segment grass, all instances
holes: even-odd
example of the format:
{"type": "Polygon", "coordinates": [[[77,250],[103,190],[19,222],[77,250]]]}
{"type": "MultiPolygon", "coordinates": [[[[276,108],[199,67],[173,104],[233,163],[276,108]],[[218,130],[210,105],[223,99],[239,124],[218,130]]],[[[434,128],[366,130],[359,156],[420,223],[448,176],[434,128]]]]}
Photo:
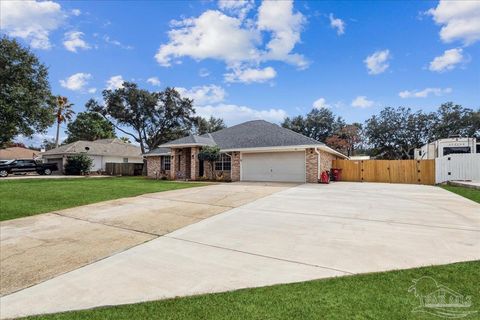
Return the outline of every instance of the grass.
{"type": "Polygon", "coordinates": [[[480,190],[458,186],[444,185],[442,188],[449,191],[474,201],[478,203],[480,203],[480,190]]]}
{"type": "Polygon", "coordinates": [[[24,179],[0,181],[0,221],[18,218],[63,209],[109,200],[140,195],[148,193],[187,188],[206,185],[199,183],[171,182],[172,181],[153,180],[140,177],[111,177],[107,178],[81,178],[37,179],[24,179]]]}
{"type": "MultiPolygon", "coordinates": [[[[480,260],[446,265],[326,279],[300,283],[241,290],[223,293],[203,295],[127,305],[100,308],[33,317],[27,319],[45,320],[120,319],[228,319],[350,319],[442,319],[426,313],[413,313],[412,311],[419,303],[412,292],[408,292],[409,287],[413,284],[412,280],[425,276],[433,277],[437,282],[465,296],[471,295],[472,307],[467,310],[480,310],[480,290],[478,284],[480,277],[480,260]]],[[[468,316],[464,319],[479,319],[480,313],[468,316]]],[[[430,287],[424,291],[428,293],[436,289],[430,287]]]]}

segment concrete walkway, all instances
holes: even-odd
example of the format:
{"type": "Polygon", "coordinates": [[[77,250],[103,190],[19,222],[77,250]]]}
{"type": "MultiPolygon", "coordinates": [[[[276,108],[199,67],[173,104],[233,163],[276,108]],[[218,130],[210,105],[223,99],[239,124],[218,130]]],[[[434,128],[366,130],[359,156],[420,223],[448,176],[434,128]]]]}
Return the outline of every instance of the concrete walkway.
{"type": "Polygon", "coordinates": [[[463,187],[475,189],[480,190],[480,181],[449,181],[448,184],[450,185],[463,187]]]}
{"type": "Polygon", "coordinates": [[[354,273],[371,272],[480,259],[480,205],[437,187],[429,186],[363,183],[336,183],[328,185],[302,185],[275,193],[180,229],[159,238],[31,287],[1,298],[0,313],[2,318],[89,308],[105,305],[113,305],[204,293],[346,275],[354,273]]]}

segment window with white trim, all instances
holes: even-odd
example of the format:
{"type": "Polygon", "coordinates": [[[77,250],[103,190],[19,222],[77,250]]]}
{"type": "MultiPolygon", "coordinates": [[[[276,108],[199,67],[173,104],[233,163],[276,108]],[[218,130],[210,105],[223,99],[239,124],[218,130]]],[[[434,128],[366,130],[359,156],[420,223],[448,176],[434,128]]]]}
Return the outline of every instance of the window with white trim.
{"type": "Polygon", "coordinates": [[[230,171],[231,169],[231,157],[226,154],[224,154],[222,153],[219,160],[215,161],[214,165],[215,171],[230,171]]]}
{"type": "Polygon", "coordinates": [[[170,167],[171,161],[170,156],[162,156],[161,159],[161,169],[167,171],[171,170],[170,169],[170,167]]]}

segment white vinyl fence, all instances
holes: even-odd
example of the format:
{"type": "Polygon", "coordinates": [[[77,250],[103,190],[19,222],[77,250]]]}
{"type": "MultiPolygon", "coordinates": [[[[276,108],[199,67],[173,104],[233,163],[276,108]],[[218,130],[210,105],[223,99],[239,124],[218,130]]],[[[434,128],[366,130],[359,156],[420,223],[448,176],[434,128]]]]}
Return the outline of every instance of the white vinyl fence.
{"type": "Polygon", "coordinates": [[[475,154],[453,154],[441,157],[435,159],[436,183],[441,183],[454,180],[465,180],[480,181],[480,152],[475,154]]]}

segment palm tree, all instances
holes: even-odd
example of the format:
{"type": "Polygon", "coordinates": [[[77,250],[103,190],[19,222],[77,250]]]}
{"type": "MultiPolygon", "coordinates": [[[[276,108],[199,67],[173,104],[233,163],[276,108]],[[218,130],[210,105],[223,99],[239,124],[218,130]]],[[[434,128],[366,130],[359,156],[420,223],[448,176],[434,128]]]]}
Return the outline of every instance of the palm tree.
{"type": "Polygon", "coordinates": [[[56,96],[56,111],[57,125],[56,140],[55,144],[57,149],[59,145],[59,137],[60,125],[63,121],[64,122],[70,121],[75,113],[72,109],[73,103],[69,102],[67,97],[60,96],[56,96]]]}

